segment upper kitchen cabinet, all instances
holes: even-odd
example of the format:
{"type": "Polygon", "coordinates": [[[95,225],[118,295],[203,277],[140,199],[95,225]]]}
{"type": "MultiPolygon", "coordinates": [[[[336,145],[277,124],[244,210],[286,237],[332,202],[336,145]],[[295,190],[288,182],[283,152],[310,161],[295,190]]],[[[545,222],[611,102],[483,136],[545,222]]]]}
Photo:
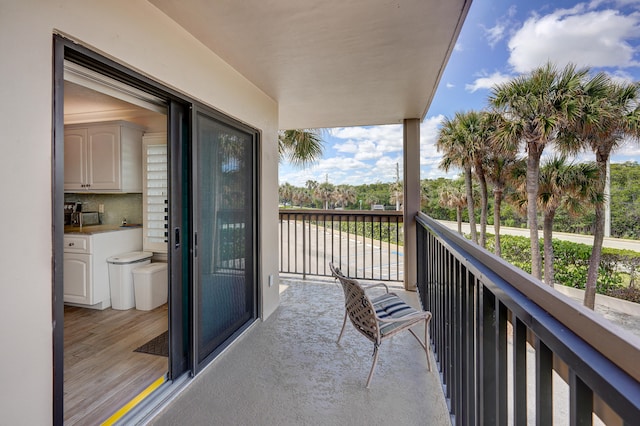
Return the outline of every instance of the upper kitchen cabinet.
{"type": "Polygon", "coordinates": [[[122,121],[65,125],[64,188],[65,192],[125,192],[138,193],[142,192],[142,141],[143,129],[136,125],[122,121]]]}

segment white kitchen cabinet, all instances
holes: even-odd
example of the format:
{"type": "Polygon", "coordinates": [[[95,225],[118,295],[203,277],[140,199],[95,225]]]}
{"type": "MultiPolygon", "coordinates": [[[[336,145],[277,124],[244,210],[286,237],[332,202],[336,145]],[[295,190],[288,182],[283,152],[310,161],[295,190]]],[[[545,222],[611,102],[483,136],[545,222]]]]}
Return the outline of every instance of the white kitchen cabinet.
{"type": "Polygon", "coordinates": [[[142,192],[142,139],[143,129],[133,124],[121,121],[113,122],[65,125],[64,191],[69,192],[142,192]]]}
{"type": "Polygon", "coordinates": [[[104,309],[111,306],[108,267],[107,258],[123,253],[142,250],[142,228],[125,228],[103,232],[97,225],[98,231],[87,233],[76,232],[64,234],[63,272],[64,300],[66,304],[96,309],[104,309]]]}
{"type": "Polygon", "coordinates": [[[92,279],[93,275],[92,270],[92,255],[86,254],[64,253],[64,301],[88,305],[93,305],[93,296],[92,279]]]}

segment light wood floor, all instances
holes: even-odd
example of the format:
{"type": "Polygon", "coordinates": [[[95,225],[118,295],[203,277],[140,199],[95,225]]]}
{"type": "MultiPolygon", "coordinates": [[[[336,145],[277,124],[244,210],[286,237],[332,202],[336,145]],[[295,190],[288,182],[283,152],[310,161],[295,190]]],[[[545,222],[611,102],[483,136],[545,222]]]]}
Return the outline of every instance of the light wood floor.
{"type": "Polygon", "coordinates": [[[64,413],[65,425],[95,425],[105,420],[153,382],[168,372],[168,357],[133,352],[135,349],[168,329],[167,304],[152,311],[140,311],[133,309],[123,311],[108,309],[102,311],[75,307],[65,306],[64,319],[64,413]]]}

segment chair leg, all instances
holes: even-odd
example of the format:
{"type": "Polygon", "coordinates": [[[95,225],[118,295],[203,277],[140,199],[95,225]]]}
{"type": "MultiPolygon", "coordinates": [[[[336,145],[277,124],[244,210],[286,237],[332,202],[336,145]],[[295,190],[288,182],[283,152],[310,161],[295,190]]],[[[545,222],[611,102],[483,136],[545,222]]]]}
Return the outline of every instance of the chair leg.
{"type": "Polygon", "coordinates": [[[374,345],[374,353],[372,366],[367,380],[366,387],[367,388],[369,388],[370,383],[376,366],[377,365],[378,353],[378,345],[374,345]]]}
{"type": "Polygon", "coordinates": [[[427,360],[428,366],[428,370],[431,371],[430,351],[429,338],[428,329],[428,325],[425,321],[425,332],[424,341],[423,341],[417,336],[413,330],[409,329],[409,332],[412,334],[422,347],[425,352],[425,353],[427,360]]]}
{"type": "Polygon", "coordinates": [[[339,343],[343,335],[346,325],[347,321],[347,317],[348,315],[346,309],[345,312],[342,328],[338,338],[337,343],[339,343]]]}
{"type": "Polygon", "coordinates": [[[430,358],[430,352],[429,331],[429,322],[425,320],[424,329],[425,327],[424,345],[428,366],[428,371],[432,370],[430,358]]]}

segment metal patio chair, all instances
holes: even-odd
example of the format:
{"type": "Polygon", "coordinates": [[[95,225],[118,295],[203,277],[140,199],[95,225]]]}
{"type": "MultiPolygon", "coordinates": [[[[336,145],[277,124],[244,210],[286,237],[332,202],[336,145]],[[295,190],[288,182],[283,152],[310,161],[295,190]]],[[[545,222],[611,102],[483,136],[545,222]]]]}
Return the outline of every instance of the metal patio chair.
{"type": "Polygon", "coordinates": [[[348,317],[356,329],[367,338],[374,343],[373,361],[366,384],[368,389],[377,363],[379,346],[385,340],[405,330],[409,331],[418,341],[425,352],[429,371],[431,371],[431,366],[429,350],[429,322],[432,316],[430,312],[416,309],[410,306],[394,293],[390,293],[386,284],[381,283],[364,286],[354,279],[347,277],[341,273],[340,269],[329,263],[333,275],[341,283],[345,298],[345,314],[341,331],[337,341],[339,343],[343,335],[348,317]],[[385,287],[386,293],[372,299],[367,295],[365,291],[375,287],[385,287]],[[410,328],[424,322],[424,341],[410,328]]]}

